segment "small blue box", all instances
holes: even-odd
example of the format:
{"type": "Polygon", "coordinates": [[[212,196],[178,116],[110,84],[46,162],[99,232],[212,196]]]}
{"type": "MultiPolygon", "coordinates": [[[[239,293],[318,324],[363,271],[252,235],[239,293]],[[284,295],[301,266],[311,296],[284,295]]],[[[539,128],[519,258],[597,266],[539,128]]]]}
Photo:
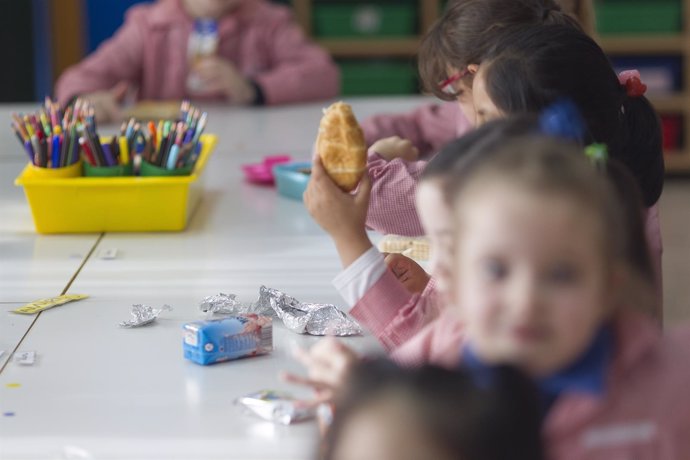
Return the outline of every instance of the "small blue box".
{"type": "Polygon", "coordinates": [[[272,349],[272,318],[264,316],[248,315],[230,317],[217,320],[200,321],[185,324],[183,346],[185,358],[197,363],[204,365],[246,357],[269,353],[272,349]]]}
{"type": "Polygon", "coordinates": [[[285,163],[276,165],[273,169],[273,171],[278,191],[281,195],[298,200],[302,200],[302,196],[310,179],[311,162],[295,162],[293,163],[285,163]]]}

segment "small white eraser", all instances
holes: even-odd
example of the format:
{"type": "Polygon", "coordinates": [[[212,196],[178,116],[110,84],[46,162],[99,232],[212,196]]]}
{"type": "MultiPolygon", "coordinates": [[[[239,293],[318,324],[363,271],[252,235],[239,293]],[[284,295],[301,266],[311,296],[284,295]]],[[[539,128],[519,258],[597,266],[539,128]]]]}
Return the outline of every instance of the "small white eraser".
{"type": "Polygon", "coordinates": [[[23,365],[33,365],[35,361],[36,353],[35,351],[29,351],[27,352],[23,352],[15,354],[15,363],[23,365]]]}
{"type": "Polygon", "coordinates": [[[112,260],[116,258],[117,258],[118,250],[115,248],[109,248],[111,249],[106,249],[101,251],[100,254],[100,258],[106,260],[112,260]]]}

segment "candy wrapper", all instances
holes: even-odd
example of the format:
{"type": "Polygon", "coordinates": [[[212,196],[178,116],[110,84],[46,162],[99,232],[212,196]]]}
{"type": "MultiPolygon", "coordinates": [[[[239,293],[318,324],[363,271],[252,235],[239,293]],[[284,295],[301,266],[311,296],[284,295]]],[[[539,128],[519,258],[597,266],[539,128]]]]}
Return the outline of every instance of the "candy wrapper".
{"type": "Polygon", "coordinates": [[[215,320],[201,321],[188,323],[183,326],[184,333],[183,349],[185,358],[202,365],[269,353],[273,348],[272,321],[271,317],[253,315],[237,316],[215,320]]]}
{"type": "Polygon", "coordinates": [[[159,310],[146,305],[140,304],[136,304],[132,306],[131,314],[133,319],[126,321],[119,322],[119,326],[125,328],[132,328],[139,327],[153,323],[163,310],[171,311],[172,307],[168,305],[163,305],[159,310]]]}
{"type": "Polygon", "coordinates": [[[255,310],[252,305],[246,305],[235,299],[237,295],[220,293],[217,295],[205,297],[200,304],[200,310],[211,316],[215,314],[220,315],[242,315],[255,313],[260,314],[261,312],[255,310]]]}
{"type": "Polygon", "coordinates": [[[269,421],[286,425],[314,418],[316,414],[316,406],[307,402],[298,400],[286,393],[270,390],[262,390],[237,399],[237,403],[247,408],[260,417],[269,421]]]}
{"type": "Polygon", "coordinates": [[[330,304],[315,304],[303,303],[280,291],[262,286],[260,290],[259,299],[253,307],[260,309],[271,308],[290,330],[299,333],[319,336],[324,335],[347,336],[362,334],[362,329],[358,324],[335,306],[330,304]]]}

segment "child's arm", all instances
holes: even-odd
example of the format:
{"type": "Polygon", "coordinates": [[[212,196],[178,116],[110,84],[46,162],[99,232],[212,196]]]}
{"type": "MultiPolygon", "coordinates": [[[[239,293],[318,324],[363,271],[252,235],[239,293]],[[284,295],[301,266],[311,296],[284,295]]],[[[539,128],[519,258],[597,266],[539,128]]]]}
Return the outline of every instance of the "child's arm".
{"type": "Polygon", "coordinates": [[[271,69],[253,77],[260,88],[266,104],[271,105],[326,99],[335,97],[339,92],[339,70],[327,52],[307,39],[301,29],[293,20],[290,13],[281,9],[270,26],[269,34],[267,38],[269,51],[272,63],[271,69]]]}
{"type": "MultiPolygon", "coordinates": [[[[389,353],[413,337],[438,316],[441,310],[441,304],[438,298],[434,281],[429,281],[421,293],[413,294],[403,285],[393,272],[386,270],[378,279],[354,305],[349,313],[373,334],[389,353]]],[[[341,291],[344,286],[337,286],[341,291]]]]}
{"type": "MultiPolygon", "coordinates": [[[[69,68],[61,75],[56,84],[55,90],[56,96],[63,105],[72,98],[81,95],[87,96],[92,93],[102,94],[111,90],[123,82],[135,83],[142,69],[143,49],[146,45],[143,32],[146,25],[146,9],[141,7],[135,7],[127,13],[125,23],[118,30],[113,37],[104,42],[98,49],[79,63],[69,68]]],[[[118,94],[113,94],[115,100],[118,94]]]]}
{"type": "Polygon", "coordinates": [[[327,174],[318,155],[313,159],[312,174],[303,198],[306,207],[313,218],[332,238],[340,257],[343,267],[348,267],[373,246],[366,232],[365,225],[371,185],[368,175],[364,175],[355,194],[346,193],[339,189],[327,174]]]}
{"type": "Polygon", "coordinates": [[[446,308],[436,319],[426,325],[415,335],[390,353],[391,359],[403,367],[417,367],[426,364],[432,364],[451,369],[455,368],[460,364],[462,346],[465,340],[465,327],[457,313],[446,308]]]}
{"type": "Polygon", "coordinates": [[[424,156],[437,151],[443,146],[452,140],[463,134],[470,129],[470,125],[461,112],[457,103],[449,102],[441,104],[427,104],[407,113],[401,114],[384,114],[371,117],[365,120],[362,125],[367,145],[371,146],[380,139],[396,136],[407,139],[419,149],[420,155],[424,156]]]}

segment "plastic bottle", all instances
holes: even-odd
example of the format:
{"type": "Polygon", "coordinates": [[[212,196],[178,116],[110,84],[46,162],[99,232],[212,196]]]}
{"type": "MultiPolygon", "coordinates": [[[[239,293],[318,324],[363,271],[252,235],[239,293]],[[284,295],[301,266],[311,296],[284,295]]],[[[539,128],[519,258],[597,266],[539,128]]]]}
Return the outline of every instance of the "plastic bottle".
{"type": "Polygon", "coordinates": [[[217,53],[219,40],[218,31],[218,25],[215,19],[196,19],[194,25],[194,29],[189,38],[188,47],[188,58],[190,71],[187,80],[187,89],[193,92],[199,92],[203,91],[203,82],[195,72],[195,66],[205,58],[213,56],[217,53]]]}

